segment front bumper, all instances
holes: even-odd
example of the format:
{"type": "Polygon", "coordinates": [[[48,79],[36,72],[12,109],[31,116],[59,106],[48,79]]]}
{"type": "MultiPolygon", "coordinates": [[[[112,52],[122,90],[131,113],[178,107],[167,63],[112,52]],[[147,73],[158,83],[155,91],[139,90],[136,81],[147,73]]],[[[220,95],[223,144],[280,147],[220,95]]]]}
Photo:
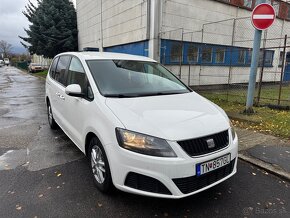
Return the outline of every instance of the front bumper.
{"type": "MultiPolygon", "coordinates": [[[[109,160],[114,186],[123,191],[141,195],[156,197],[177,199],[189,196],[205,190],[226,180],[235,174],[237,170],[238,144],[238,138],[236,137],[234,141],[230,140],[229,145],[225,148],[217,151],[213,153],[197,157],[189,157],[176,142],[169,142],[178,157],[176,158],[166,158],[149,156],[136,153],[123,149],[116,144],[104,146],[109,160]],[[203,185],[199,185],[195,188],[188,192],[190,188],[186,190],[181,188],[185,185],[191,186],[194,182],[196,177],[196,164],[202,163],[225,155],[231,153],[231,163],[232,165],[230,171],[222,175],[214,175],[217,179],[203,185]],[[126,178],[130,173],[134,173],[155,179],[165,186],[171,194],[162,194],[154,192],[141,190],[136,188],[129,187],[126,183],[126,178]],[[178,185],[178,180],[182,183],[178,185]],[[184,181],[190,181],[188,182],[182,182],[184,181]]],[[[149,186],[154,183],[150,183],[146,185],[149,186]]]]}

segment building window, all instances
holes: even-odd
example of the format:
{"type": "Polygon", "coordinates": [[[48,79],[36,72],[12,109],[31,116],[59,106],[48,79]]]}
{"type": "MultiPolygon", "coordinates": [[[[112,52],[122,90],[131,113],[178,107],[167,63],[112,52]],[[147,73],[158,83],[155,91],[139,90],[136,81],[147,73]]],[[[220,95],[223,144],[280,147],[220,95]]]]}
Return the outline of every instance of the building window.
{"type": "Polygon", "coordinates": [[[215,62],[218,63],[224,63],[225,61],[225,49],[223,48],[217,48],[216,51],[215,62]]]}
{"type": "Polygon", "coordinates": [[[249,64],[251,64],[252,54],[252,49],[249,49],[248,51],[248,55],[246,63],[249,64]]]}
{"type": "Polygon", "coordinates": [[[279,67],[282,67],[282,65],[284,57],[285,56],[283,51],[280,51],[279,60],[279,67]]]}
{"type": "Polygon", "coordinates": [[[243,6],[248,8],[252,8],[252,5],[253,1],[251,0],[244,0],[243,6]]]}
{"type": "Polygon", "coordinates": [[[211,63],[212,61],[212,48],[203,48],[202,50],[201,59],[202,63],[211,63]]]}
{"type": "Polygon", "coordinates": [[[175,42],[173,43],[172,44],[170,52],[170,61],[173,62],[179,62],[182,60],[180,59],[182,55],[182,43],[180,42],[175,42]]]}
{"type": "Polygon", "coordinates": [[[273,61],[274,51],[268,50],[262,51],[264,50],[260,50],[259,57],[259,66],[272,66],[273,61]]]}
{"type": "Polygon", "coordinates": [[[278,1],[273,1],[273,4],[272,4],[275,10],[276,16],[280,15],[279,14],[280,6],[280,2],[278,1]]]}
{"type": "Polygon", "coordinates": [[[188,62],[191,63],[197,63],[198,61],[198,54],[199,50],[198,47],[197,47],[194,45],[189,45],[187,53],[188,62]]]}
{"type": "Polygon", "coordinates": [[[272,66],[273,63],[274,51],[266,51],[265,56],[265,58],[264,62],[265,66],[272,66]]]}
{"type": "MultiPolygon", "coordinates": [[[[272,0],[267,0],[263,3],[271,4],[272,6],[272,0]]],[[[255,1],[255,5],[256,7],[259,3],[259,1],[257,0],[255,1]]]]}
{"type": "Polygon", "coordinates": [[[238,64],[245,64],[245,62],[246,50],[242,49],[239,49],[238,54],[238,64]]]}
{"type": "Polygon", "coordinates": [[[287,15],[286,19],[290,20],[290,5],[287,5],[287,15]]]}
{"type": "MultiPolygon", "coordinates": [[[[260,50],[259,55],[259,66],[263,66],[264,62],[263,64],[264,52],[263,50],[260,50]]],[[[265,50],[265,52],[266,52],[266,51],[265,50]]],[[[266,57],[266,54],[265,55],[266,57]]]]}

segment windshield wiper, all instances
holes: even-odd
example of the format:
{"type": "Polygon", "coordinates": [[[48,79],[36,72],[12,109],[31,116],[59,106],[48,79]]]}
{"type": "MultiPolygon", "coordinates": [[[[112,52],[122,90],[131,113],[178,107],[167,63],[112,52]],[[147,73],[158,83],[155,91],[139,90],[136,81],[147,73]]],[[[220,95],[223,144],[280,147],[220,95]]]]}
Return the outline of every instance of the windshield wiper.
{"type": "Polygon", "coordinates": [[[158,92],[142,93],[138,93],[128,94],[130,93],[122,94],[108,94],[104,95],[104,97],[115,98],[133,98],[138,97],[155,96],[166,95],[183,94],[188,92],[178,92],[174,91],[176,92],[158,92]]]}
{"type": "Polygon", "coordinates": [[[138,95],[141,96],[155,96],[164,95],[168,95],[183,94],[188,92],[154,92],[152,93],[142,93],[138,95]]]}
{"type": "Polygon", "coordinates": [[[135,95],[127,94],[105,94],[104,97],[115,98],[131,98],[138,97],[140,96],[133,94],[135,95]]]}

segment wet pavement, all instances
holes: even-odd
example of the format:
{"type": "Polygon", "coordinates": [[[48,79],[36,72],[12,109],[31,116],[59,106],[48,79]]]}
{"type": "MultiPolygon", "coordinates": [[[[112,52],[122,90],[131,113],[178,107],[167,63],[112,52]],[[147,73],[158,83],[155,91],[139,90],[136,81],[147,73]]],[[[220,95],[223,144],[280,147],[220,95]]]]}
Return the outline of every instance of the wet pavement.
{"type": "Polygon", "coordinates": [[[0,144],[0,169],[14,169],[19,166],[25,165],[28,170],[39,170],[65,163],[82,158],[83,154],[78,150],[62,131],[51,131],[47,124],[45,103],[44,99],[45,89],[45,82],[31,75],[26,74],[21,71],[11,67],[0,68],[0,144]]]}
{"type": "Polygon", "coordinates": [[[245,162],[239,161],[238,172],[234,177],[215,187],[194,196],[179,200],[168,200],[143,197],[116,191],[109,195],[103,195],[95,188],[93,182],[86,158],[66,136],[61,130],[51,131],[47,123],[46,110],[44,99],[44,81],[22,72],[12,67],[2,67],[0,71],[0,217],[86,217],[290,217],[290,183],[283,180],[245,162]]]}
{"type": "Polygon", "coordinates": [[[274,164],[284,169],[285,171],[290,172],[290,146],[272,145],[259,145],[252,148],[247,151],[250,155],[265,162],[274,164]]]}

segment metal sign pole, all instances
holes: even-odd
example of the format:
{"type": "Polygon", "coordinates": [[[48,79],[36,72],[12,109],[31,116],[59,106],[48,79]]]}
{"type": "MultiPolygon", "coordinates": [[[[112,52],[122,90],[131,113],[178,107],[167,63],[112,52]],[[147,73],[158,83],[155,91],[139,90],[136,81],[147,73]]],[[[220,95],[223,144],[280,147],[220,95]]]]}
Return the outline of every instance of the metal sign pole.
{"type": "MultiPolygon", "coordinates": [[[[251,62],[250,74],[249,81],[247,97],[246,108],[244,112],[244,113],[249,114],[250,114],[254,113],[253,106],[254,96],[256,81],[257,70],[259,61],[260,46],[261,42],[262,30],[255,29],[255,33],[254,38],[252,55],[251,62]]],[[[263,3],[266,1],[264,0],[258,0],[258,3],[263,3]]]]}
{"type": "Polygon", "coordinates": [[[254,94],[255,90],[256,80],[257,71],[259,60],[260,46],[261,42],[262,30],[257,30],[256,28],[255,33],[253,47],[252,57],[251,61],[251,65],[249,81],[248,89],[247,98],[246,108],[244,112],[250,114],[254,112],[253,109],[254,94]]]}

